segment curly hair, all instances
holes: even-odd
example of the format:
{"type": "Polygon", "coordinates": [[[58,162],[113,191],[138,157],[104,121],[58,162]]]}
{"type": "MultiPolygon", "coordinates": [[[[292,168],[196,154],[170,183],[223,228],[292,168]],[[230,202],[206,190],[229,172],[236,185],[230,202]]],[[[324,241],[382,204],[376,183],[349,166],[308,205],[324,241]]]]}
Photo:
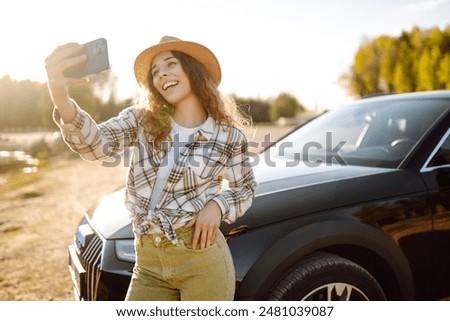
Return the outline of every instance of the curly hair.
{"type": "MultiPolygon", "coordinates": [[[[244,131],[249,126],[250,121],[240,113],[234,100],[221,94],[205,67],[195,59],[188,55],[177,51],[172,51],[173,56],[178,59],[190,82],[193,93],[198,97],[207,114],[226,127],[234,126],[244,131]]],[[[150,69],[147,77],[148,83],[146,102],[147,107],[142,111],[141,124],[146,132],[153,142],[155,148],[160,149],[164,148],[164,142],[170,141],[171,124],[170,119],[176,107],[166,101],[154,86],[150,69]]]]}

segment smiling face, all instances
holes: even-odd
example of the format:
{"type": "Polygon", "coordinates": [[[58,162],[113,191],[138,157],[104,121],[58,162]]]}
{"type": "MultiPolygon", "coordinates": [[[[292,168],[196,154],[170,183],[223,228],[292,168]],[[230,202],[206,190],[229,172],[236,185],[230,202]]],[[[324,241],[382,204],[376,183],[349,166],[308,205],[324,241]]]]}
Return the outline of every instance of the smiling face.
{"type": "Polygon", "coordinates": [[[182,66],[179,60],[175,57],[171,51],[164,51],[155,56],[152,63],[151,73],[151,79],[155,88],[162,97],[169,103],[175,106],[178,106],[185,101],[194,98],[194,94],[192,92],[189,79],[182,66]]]}

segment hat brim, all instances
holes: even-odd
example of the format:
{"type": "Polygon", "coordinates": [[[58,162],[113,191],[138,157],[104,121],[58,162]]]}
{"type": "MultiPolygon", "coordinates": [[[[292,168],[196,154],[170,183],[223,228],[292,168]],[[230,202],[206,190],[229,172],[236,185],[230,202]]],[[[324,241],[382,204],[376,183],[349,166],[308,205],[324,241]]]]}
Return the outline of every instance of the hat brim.
{"type": "Polygon", "coordinates": [[[158,54],[164,51],[178,51],[186,54],[192,57],[201,63],[207,70],[210,74],[212,79],[217,86],[220,84],[221,78],[221,70],[220,65],[216,57],[209,49],[202,45],[194,42],[179,40],[170,40],[172,41],[163,42],[143,50],[137,57],[134,64],[134,68],[135,76],[139,84],[146,86],[148,86],[148,71],[150,70],[154,57],[158,54]]]}

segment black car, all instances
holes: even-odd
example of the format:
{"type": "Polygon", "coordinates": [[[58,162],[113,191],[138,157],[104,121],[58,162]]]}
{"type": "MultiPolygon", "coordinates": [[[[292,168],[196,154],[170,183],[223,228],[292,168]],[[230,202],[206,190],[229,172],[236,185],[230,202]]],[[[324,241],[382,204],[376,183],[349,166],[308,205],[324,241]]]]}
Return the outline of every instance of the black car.
{"type": "MultiPolygon", "coordinates": [[[[232,253],[236,270],[236,300],[437,300],[450,296],[450,91],[387,95],[363,99],[324,114],[296,129],[260,154],[250,155],[258,183],[257,195],[250,210],[232,225],[224,224],[221,228],[227,239],[232,253]]],[[[123,204],[123,190],[102,199],[92,212],[85,215],[74,237],[75,243],[69,246],[70,261],[69,268],[74,282],[76,298],[87,300],[122,300],[126,292],[134,263],[133,237],[128,214],[123,204]]]]}

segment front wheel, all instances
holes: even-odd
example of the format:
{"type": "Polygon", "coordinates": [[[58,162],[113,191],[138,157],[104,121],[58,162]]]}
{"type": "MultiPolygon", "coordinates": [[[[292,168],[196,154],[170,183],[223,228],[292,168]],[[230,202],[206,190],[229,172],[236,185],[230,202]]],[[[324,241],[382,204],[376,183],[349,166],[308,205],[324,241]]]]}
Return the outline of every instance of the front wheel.
{"type": "Polygon", "coordinates": [[[296,265],[276,284],[268,296],[268,300],[275,300],[330,301],[338,301],[385,300],[386,298],[381,287],[372,275],[366,270],[357,264],[351,261],[333,254],[323,253],[316,253],[306,258],[296,265]]]}

